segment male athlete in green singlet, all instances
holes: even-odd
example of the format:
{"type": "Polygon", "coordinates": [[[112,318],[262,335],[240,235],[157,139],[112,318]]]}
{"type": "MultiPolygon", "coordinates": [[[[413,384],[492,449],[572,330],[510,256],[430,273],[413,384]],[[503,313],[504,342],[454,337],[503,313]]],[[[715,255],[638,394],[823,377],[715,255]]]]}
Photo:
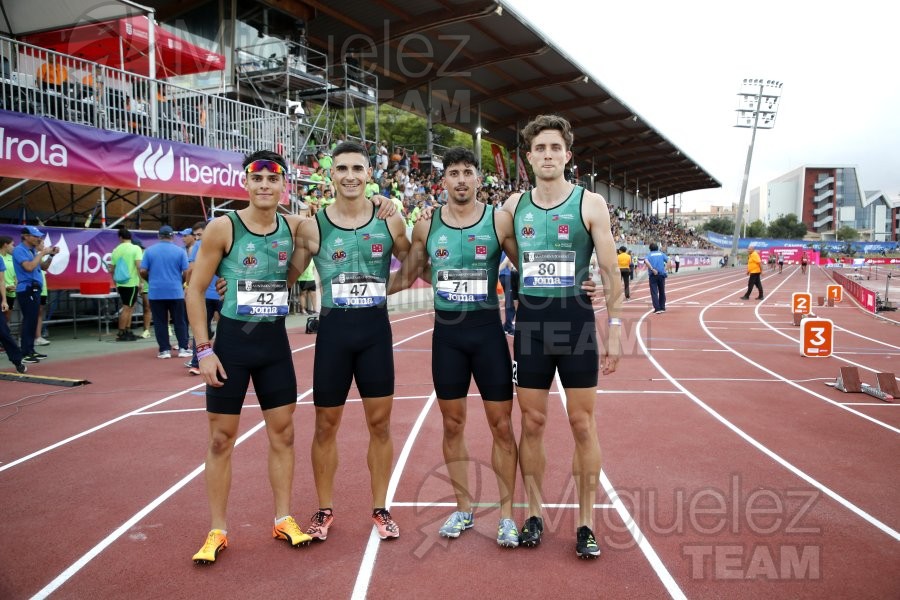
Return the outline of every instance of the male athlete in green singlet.
{"type": "Polygon", "coordinates": [[[525,547],[539,545],[543,529],[542,510],[542,484],[546,461],[543,437],[547,417],[549,390],[557,371],[566,396],[566,410],[575,443],[573,473],[578,493],[579,508],[576,553],[581,558],[599,557],[600,550],[593,533],[593,508],[601,465],[601,458],[594,413],[599,366],[605,375],[614,372],[621,354],[620,313],[623,294],[606,202],[603,197],[564,180],[564,168],[572,157],[573,132],[570,125],[562,116],[539,116],[522,130],[537,185],[532,191],[511,196],[502,209],[512,214],[519,252],[520,289],[514,343],[514,374],[522,417],[519,460],[529,502],[529,515],[520,531],[520,543],[525,547]],[[591,254],[596,250],[609,318],[607,344],[599,345],[592,304],[577,285],[589,270],[591,254]]]}

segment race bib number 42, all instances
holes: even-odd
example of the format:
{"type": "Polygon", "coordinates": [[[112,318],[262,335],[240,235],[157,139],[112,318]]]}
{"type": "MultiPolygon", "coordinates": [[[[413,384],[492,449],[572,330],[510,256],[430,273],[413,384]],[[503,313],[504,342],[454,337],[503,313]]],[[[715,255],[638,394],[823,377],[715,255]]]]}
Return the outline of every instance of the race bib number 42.
{"type": "Polygon", "coordinates": [[[527,251],[523,253],[523,266],[522,277],[524,286],[542,288],[569,287],[575,284],[575,251],[549,251],[527,251]]]}
{"type": "Polygon", "coordinates": [[[360,308],[376,306],[386,301],[386,284],[384,279],[371,275],[351,272],[349,273],[342,273],[332,278],[331,285],[333,302],[336,306],[346,308],[360,308]]]}
{"type": "Polygon", "coordinates": [[[288,312],[288,293],[287,284],[285,280],[277,281],[237,280],[237,314],[248,316],[286,316],[288,312]]]}
{"type": "Polygon", "coordinates": [[[448,269],[438,271],[437,277],[436,294],[447,301],[459,303],[480,302],[487,300],[488,290],[488,284],[487,269],[448,269]]]}

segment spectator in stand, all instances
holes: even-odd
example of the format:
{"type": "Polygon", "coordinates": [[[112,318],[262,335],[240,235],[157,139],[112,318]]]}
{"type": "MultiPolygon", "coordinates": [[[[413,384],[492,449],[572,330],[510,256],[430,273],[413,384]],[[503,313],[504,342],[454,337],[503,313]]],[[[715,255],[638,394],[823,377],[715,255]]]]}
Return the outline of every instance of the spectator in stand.
{"type": "Polygon", "coordinates": [[[170,359],[172,350],[168,330],[168,323],[171,316],[178,344],[178,357],[189,358],[193,356],[188,347],[188,336],[184,297],[184,284],[188,267],[187,255],[183,250],[172,243],[174,232],[171,226],[165,225],[158,230],[159,242],[146,250],[143,255],[140,272],[149,283],[149,296],[154,328],[159,349],[158,359],[170,359]]]}
{"type": "Polygon", "coordinates": [[[42,64],[39,68],[37,74],[37,81],[42,89],[62,92],[66,83],[68,82],[68,72],[65,66],[62,64],[61,59],[54,54],[49,54],[48,61],[42,64]]]}
{"type": "Polygon", "coordinates": [[[414,149],[414,151],[410,158],[410,170],[418,172],[420,167],[420,159],[418,153],[414,149]]]}

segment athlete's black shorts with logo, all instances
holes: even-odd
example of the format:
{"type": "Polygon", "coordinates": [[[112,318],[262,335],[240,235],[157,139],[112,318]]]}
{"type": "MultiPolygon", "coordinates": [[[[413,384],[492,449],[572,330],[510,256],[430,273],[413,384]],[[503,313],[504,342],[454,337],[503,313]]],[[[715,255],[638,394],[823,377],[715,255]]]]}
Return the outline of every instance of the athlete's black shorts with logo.
{"type": "Polygon", "coordinates": [[[207,386],[207,412],[239,415],[251,380],[252,380],[257,400],[263,411],[294,403],[297,397],[297,387],[295,371],[284,319],[268,322],[235,320],[223,316],[219,318],[214,344],[214,350],[227,375],[222,387],[207,386]]]}
{"type": "Polygon", "coordinates": [[[559,298],[547,298],[520,294],[516,318],[514,342],[514,382],[521,387],[539,389],[549,389],[557,369],[564,388],[588,388],[597,386],[599,371],[599,346],[594,311],[589,297],[585,295],[559,298]]]}
{"type": "Polygon", "coordinates": [[[314,360],[313,393],[314,405],[318,407],[336,407],[344,404],[354,379],[362,398],[375,398],[394,395],[394,372],[392,334],[386,304],[378,307],[345,309],[323,307],[318,328],[314,360]]]}

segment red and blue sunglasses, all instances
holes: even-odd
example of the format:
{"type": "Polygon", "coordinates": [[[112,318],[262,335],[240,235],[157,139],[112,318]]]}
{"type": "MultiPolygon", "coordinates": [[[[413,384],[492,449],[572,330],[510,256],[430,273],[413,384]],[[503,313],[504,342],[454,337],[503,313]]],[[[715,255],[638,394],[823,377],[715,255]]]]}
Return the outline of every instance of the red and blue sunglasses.
{"type": "Polygon", "coordinates": [[[285,168],[277,162],[269,160],[256,160],[247,165],[245,171],[247,174],[256,173],[266,170],[274,174],[285,175],[285,168]]]}

